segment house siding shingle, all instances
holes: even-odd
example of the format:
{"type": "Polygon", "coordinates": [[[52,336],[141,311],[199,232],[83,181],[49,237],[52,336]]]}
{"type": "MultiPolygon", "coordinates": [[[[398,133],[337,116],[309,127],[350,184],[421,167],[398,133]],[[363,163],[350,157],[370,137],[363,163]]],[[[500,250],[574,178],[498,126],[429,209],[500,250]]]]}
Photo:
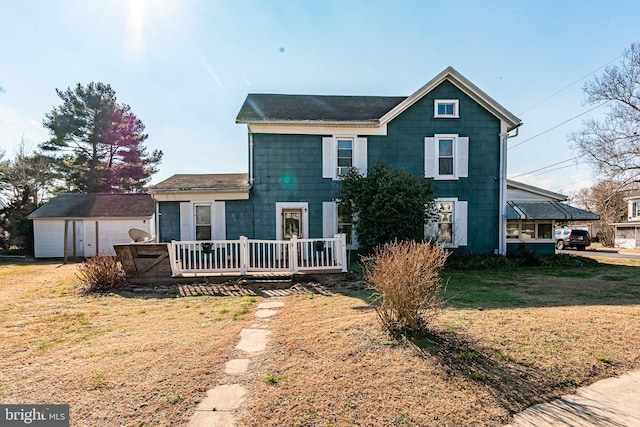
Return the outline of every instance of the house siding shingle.
{"type": "Polygon", "coordinates": [[[388,124],[388,136],[368,137],[368,163],[378,160],[385,160],[395,167],[400,168],[417,175],[424,174],[424,138],[436,134],[456,134],[469,137],[469,177],[451,181],[433,181],[434,196],[438,198],[456,197],[460,200],[468,201],[468,245],[457,250],[461,252],[485,253],[498,246],[499,182],[499,143],[500,121],[481,106],[449,82],[445,81],[388,124]],[[434,99],[460,99],[460,119],[434,119],[434,99]]]}
{"type": "MultiPolygon", "coordinates": [[[[469,137],[469,177],[453,181],[433,181],[434,197],[455,197],[469,203],[468,234],[468,245],[457,249],[462,252],[486,253],[498,247],[499,145],[500,121],[493,115],[449,82],[445,81],[389,123],[386,136],[368,136],[368,165],[377,160],[382,160],[416,175],[424,175],[424,138],[436,134],[456,134],[469,137]],[[434,99],[460,99],[460,119],[434,119],[434,99]]],[[[307,202],[309,211],[309,237],[322,237],[322,202],[331,201],[338,196],[339,181],[322,178],[322,137],[331,135],[294,135],[253,133],[254,179],[249,200],[228,201],[226,207],[227,237],[233,239],[243,236],[260,239],[274,239],[276,235],[276,218],[275,203],[280,202],[307,202]]]]}

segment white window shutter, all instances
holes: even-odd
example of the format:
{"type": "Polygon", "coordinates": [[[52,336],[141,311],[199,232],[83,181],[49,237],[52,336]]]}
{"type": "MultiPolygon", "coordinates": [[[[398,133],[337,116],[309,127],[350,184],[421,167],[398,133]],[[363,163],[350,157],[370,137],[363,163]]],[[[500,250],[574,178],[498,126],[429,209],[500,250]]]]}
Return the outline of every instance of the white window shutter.
{"type": "Polygon", "coordinates": [[[353,165],[357,168],[360,174],[366,174],[367,170],[367,138],[362,137],[361,139],[360,137],[356,139],[355,156],[353,165]]]}
{"type": "Polygon", "coordinates": [[[322,137],[322,162],[323,178],[334,178],[336,175],[336,150],[334,141],[332,137],[322,137]]]}
{"type": "Polygon", "coordinates": [[[467,233],[468,201],[456,201],[454,207],[454,245],[458,247],[459,246],[467,246],[467,233]]]}
{"type": "Polygon", "coordinates": [[[425,146],[424,150],[425,154],[425,177],[436,177],[436,156],[435,158],[436,150],[436,137],[425,137],[425,146]]]}
{"type": "Polygon", "coordinates": [[[457,164],[458,168],[457,175],[459,177],[468,177],[469,139],[468,137],[459,137],[457,140],[458,148],[457,153],[457,164]]]}
{"type": "Polygon", "coordinates": [[[226,225],[225,202],[223,201],[216,201],[213,206],[214,210],[213,220],[214,220],[212,236],[213,240],[226,240],[226,225]]]}
{"type": "Polygon", "coordinates": [[[336,234],[338,230],[337,217],[337,206],[336,202],[322,202],[322,210],[323,238],[332,238],[336,234]]]}

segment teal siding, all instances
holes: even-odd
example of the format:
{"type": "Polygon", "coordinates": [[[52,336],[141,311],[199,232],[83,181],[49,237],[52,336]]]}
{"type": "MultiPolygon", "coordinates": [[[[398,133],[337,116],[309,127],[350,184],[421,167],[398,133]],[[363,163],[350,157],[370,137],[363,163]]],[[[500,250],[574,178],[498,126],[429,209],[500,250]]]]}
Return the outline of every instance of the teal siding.
{"type": "Polygon", "coordinates": [[[388,124],[388,136],[368,137],[368,162],[383,160],[417,175],[424,175],[424,138],[438,134],[457,134],[461,136],[469,137],[469,177],[453,181],[433,180],[434,196],[439,197],[456,197],[460,200],[468,201],[468,245],[457,250],[461,252],[472,253],[491,253],[498,247],[499,183],[499,145],[500,121],[448,81],[444,82],[388,124]],[[434,119],[434,99],[459,99],[460,119],[434,119]]]}
{"type": "Polygon", "coordinates": [[[322,202],[331,200],[335,197],[336,185],[331,179],[322,179],[322,136],[304,135],[253,134],[254,154],[254,181],[249,200],[244,203],[229,200],[226,204],[227,235],[230,239],[240,235],[258,239],[274,239],[276,235],[276,212],[275,207],[277,202],[308,202],[309,237],[322,237],[322,202]]]}
{"type": "Polygon", "coordinates": [[[169,242],[173,240],[180,240],[180,206],[179,202],[159,202],[158,206],[159,218],[158,228],[159,230],[159,242],[169,242]]]}
{"type": "MultiPolygon", "coordinates": [[[[459,248],[458,252],[475,253],[491,253],[498,247],[499,159],[499,142],[500,124],[499,120],[449,82],[445,81],[427,95],[388,124],[388,136],[368,136],[368,165],[377,160],[384,160],[395,166],[417,175],[424,175],[424,138],[436,134],[458,134],[469,138],[469,177],[453,181],[434,181],[433,185],[435,197],[455,197],[468,203],[468,246],[459,248]],[[434,99],[459,99],[459,119],[434,119],[434,99]]],[[[276,236],[276,202],[307,202],[309,209],[309,237],[322,237],[322,202],[336,198],[339,182],[322,178],[322,135],[253,134],[254,181],[249,200],[226,202],[227,237],[231,239],[244,235],[251,238],[272,239],[276,236]]]]}

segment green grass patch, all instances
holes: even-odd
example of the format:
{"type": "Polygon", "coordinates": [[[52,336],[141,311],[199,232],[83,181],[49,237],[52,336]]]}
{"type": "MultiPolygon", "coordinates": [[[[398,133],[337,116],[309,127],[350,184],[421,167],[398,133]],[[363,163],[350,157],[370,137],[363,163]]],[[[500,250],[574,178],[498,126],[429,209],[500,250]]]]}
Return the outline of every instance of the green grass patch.
{"type": "Polygon", "coordinates": [[[269,385],[274,385],[272,386],[278,385],[278,383],[285,380],[287,376],[283,375],[269,375],[262,381],[265,383],[269,385]]]}

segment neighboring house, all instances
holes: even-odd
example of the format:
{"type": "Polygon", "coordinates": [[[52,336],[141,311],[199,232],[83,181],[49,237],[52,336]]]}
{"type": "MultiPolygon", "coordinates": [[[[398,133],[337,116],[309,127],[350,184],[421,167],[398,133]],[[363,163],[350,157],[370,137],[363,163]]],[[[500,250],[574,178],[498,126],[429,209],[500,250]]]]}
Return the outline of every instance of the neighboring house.
{"type": "Polygon", "coordinates": [[[506,211],[507,225],[507,253],[516,254],[524,250],[541,254],[555,254],[555,243],[554,233],[556,228],[575,221],[590,221],[599,219],[598,215],[561,203],[568,200],[567,196],[511,180],[507,180],[507,207],[506,211]]]}
{"type": "Polygon", "coordinates": [[[631,249],[640,249],[640,190],[632,192],[628,197],[625,198],[628,204],[628,222],[615,223],[611,224],[615,229],[614,241],[615,247],[631,249]]]}
{"type": "MultiPolygon", "coordinates": [[[[234,240],[244,236],[251,239],[286,240],[293,238],[329,239],[338,233],[346,234],[348,248],[357,248],[351,220],[338,209],[338,199],[341,176],[352,166],[364,173],[374,161],[383,160],[395,167],[432,179],[437,208],[432,221],[425,225],[426,236],[462,253],[507,254],[507,244],[530,240],[529,224],[531,219],[538,230],[537,243],[552,243],[546,238],[560,216],[532,215],[511,206],[507,211],[506,147],[508,138],[516,135],[521,122],[518,118],[450,66],[409,96],[349,96],[248,94],[235,121],[248,127],[249,174],[197,175],[176,175],[152,187],[150,191],[158,203],[158,235],[160,241],[223,239],[234,240]],[[507,239],[507,217],[511,228],[507,239]]],[[[563,200],[564,196],[535,189],[536,203],[563,200]]]]}
{"type": "Polygon", "coordinates": [[[155,210],[153,198],[148,194],[94,194],[64,193],[56,197],[30,214],[28,218],[33,220],[34,228],[34,254],[36,258],[51,257],[65,257],[65,247],[67,257],[89,257],[98,255],[115,255],[113,244],[130,243],[129,230],[133,228],[139,229],[151,234],[155,234],[155,210]]]}

